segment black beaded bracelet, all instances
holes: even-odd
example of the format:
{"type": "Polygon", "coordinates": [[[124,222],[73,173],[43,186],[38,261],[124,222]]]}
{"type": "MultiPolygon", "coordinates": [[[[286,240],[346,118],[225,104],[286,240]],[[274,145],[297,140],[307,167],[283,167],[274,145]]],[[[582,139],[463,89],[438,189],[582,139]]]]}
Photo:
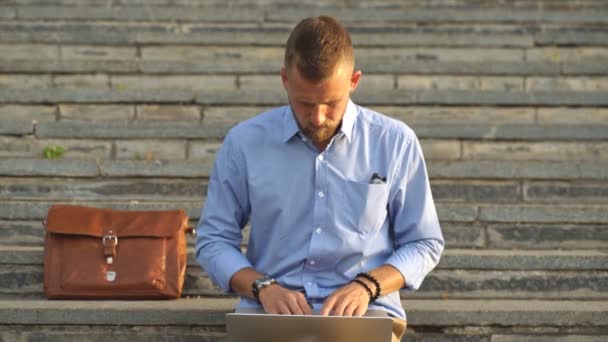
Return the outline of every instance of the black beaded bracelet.
{"type": "Polygon", "coordinates": [[[376,291],[371,301],[375,301],[376,299],[380,297],[381,291],[381,287],[379,281],[374,277],[367,273],[361,272],[363,273],[358,273],[355,278],[362,277],[367,279],[373,283],[376,287],[376,291]]]}
{"type": "Polygon", "coordinates": [[[362,281],[358,279],[354,279],[350,281],[350,283],[354,282],[361,285],[365,289],[369,296],[369,302],[371,303],[373,300],[373,294],[370,288],[362,281]]]}

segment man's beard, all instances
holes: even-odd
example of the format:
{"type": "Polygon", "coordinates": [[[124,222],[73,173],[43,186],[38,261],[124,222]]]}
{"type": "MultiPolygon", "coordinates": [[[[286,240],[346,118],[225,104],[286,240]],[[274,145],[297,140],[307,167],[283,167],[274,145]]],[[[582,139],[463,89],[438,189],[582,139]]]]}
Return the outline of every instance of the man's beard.
{"type": "Polygon", "coordinates": [[[329,141],[333,136],[336,132],[337,128],[337,124],[333,122],[326,122],[323,126],[314,128],[312,127],[302,127],[301,129],[302,133],[310,139],[315,143],[321,143],[329,141]]]}

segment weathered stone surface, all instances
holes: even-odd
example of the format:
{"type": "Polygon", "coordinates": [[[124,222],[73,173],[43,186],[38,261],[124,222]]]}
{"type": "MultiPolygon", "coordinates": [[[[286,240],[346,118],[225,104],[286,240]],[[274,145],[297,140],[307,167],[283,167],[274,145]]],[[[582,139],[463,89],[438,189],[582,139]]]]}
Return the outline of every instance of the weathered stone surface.
{"type": "Polygon", "coordinates": [[[111,87],[118,90],[137,90],[160,89],[182,89],[188,91],[203,91],[212,87],[214,91],[224,91],[229,93],[236,90],[236,80],[235,76],[186,75],[168,76],[154,76],[147,75],[143,76],[111,76],[111,87]]]}
{"type": "Polygon", "coordinates": [[[564,67],[572,63],[582,66],[591,62],[598,62],[604,59],[608,54],[608,49],[596,46],[580,46],[557,47],[548,46],[546,47],[541,47],[529,48],[525,50],[526,61],[541,62],[563,63],[564,67]]]}
{"type": "Polygon", "coordinates": [[[0,134],[5,135],[25,135],[32,134],[34,130],[34,125],[31,120],[19,120],[15,121],[11,120],[0,119],[0,134]]]}
{"type": "MultiPolygon", "coordinates": [[[[43,226],[41,221],[0,221],[0,245],[23,246],[30,245],[41,246],[43,242],[44,234],[43,226]]],[[[26,256],[26,253],[10,253],[14,256],[26,256]]],[[[0,263],[5,263],[4,259],[1,259],[4,254],[0,254],[0,263]]]]}
{"type": "MultiPolygon", "coordinates": [[[[355,8],[339,8],[335,6],[328,8],[323,8],[323,13],[337,17],[340,21],[353,22],[370,21],[389,22],[393,21],[402,22],[417,22],[421,21],[434,23],[457,22],[524,23],[529,22],[533,23],[542,22],[577,23],[607,23],[606,19],[602,12],[584,11],[562,11],[519,9],[512,8],[508,11],[492,8],[478,8],[474,11],[468,9],[424,8],[409,8],[373,9],[363,10],[355,8]]],[[[283,9],[272,11],[268,13],[270,20],[279,21],[296,21],[300,18],[319,14],[319,9],[283,9]]]]}
{"type": "Polygon", "coordinates": [[[538,123],[542,125],[546,124],[551,125],[602,125],[608,122],[608,108],[575,108],[562,107],[558,108],[538,108],[538,123]]]}
{"type": "Polygon", "coordinates": [[[574,45],[579,46],[604,46],[608,45],[608,38],[606,32],[586,32],[582,30],[579,31],[575,30],[572,31],[568,30],[554,30],[550,31],[540,32],[534,36],[534,44],[538,46],[555,45],[566,45],[570,46],[574,45]]]}
{"type": "Polygon", "coordinates": [[[491,248],[525,248],[529,249],[548,248],[579,249],[604,249],[608,248],[608,231],[604,226],[598,225],[548,224],[492,224],[487,227],[488,239],[488,246],[491,248]]]}
{"type": "Polygon", "coordinates": [[[581,250],[571,251],[549,250],[545,251],[497,250],[464,250],[449,249],[444,252],[441,261],[437,267],[439,269],[461,269],[484,270],[580,270],[608,270],[608,253],[599,251],[591,251],[581,250]]]}
{"type": "Polygon", "coordinates": [[[491,125],[514,124],[535,124],[535,109],[528,107],[515,108],[497,107],[465,107],[443,106],[374,106],[370,108],[381,113],[402,121],[409,125],[432,125],[440,124],[444,125],[461,124],[465,122],[468,124],[482,124],[491,125]]]}
{"type": "Polygon", "coordinates": [[[415,47],[402,47],[388,46],[380,48],[360,47],[355,49],[357,63],[362,63],[362,65],[371,67],[372,64],[379,64],[390,63],[391,71],[402,69],[394,67],[398,65],[408,68],[407,64],[421,62],[468,62],[471,67],[475,63],[491,68],[488,61],[500,63],[509,63],[518,64],[524,62],[524,51],[519,49],[499,48],[459,47],[454,48],[440,47],[427,47],[423,46],[415,47]]]}
{"type": "Polygon", "coordinates": [[[142,122],[117,123],[109,122],[96,122],[96,124],[77,122],[42,123],[37,127],[36,135],[41,138],[78,138],[82,139],[101,138],[115,138],[119,139],[132,138],[138,138],[142,139],[147,138],[161,139],[172,138],[214,138],[216,139],[223,138],[229,128],[222,125],[202,124],[194,124],[186,122],[169,123],[140,121],[142,122]]]}
{"type": "Polygon", "coordinates": [[[191,102],[194,97],[194,93],[188,90],[180,89],[117,90],[87,89],[68,89],[54,88],[56,89],[32,90],[0,89],[0,103],[60,103],[64,102],[73,103],[112,103],[145,102],[191,102]]]}
{"type": "Polygon", "coordinates": [[[46,217],[49,207],[53,204],[73,204],[104,208],[110,208],[126,210],[171,210],[184,209],[190,219],[195,220],[199,218],[204,200],[204,196],[201,196],[201,200],[197,201],[188,201],[184,200],[177,202],[141,202],[136,200],[128,201],[97,202],[89,201],[71,201],[49,202],[27,202],[5,201],[0,208],[0,219],[17,220],[29,220],[42,219],[46,217]]]}
{"type": "Polygon", "coordinates": [[[89,89],[108,89],[110,83],[108,75],[98,74],[94,75],[73,75],[65,76],[59,75],[54,77],[54,86],[58,88],[67,89],[80,89],[84,88],[89,89]]]}
{"type": "Polygon", "coordinates": [[[480,206],[479,211],[479,219],[483,221],[506,222],[540,222],[553,223],[557,222],[578,223],[604,223],[608,222],[608,212],[604,206],[594,205],[574,205],[570,206],[560,205],[504,205],[500,206],[480,206]]]}
{"type": "Polygon", "coordinates": [[[582,106],[604,106],[608,104],[608,99],[600,91],[578,92],[552,91],[548,92],[519,92],[485,91],[481,92],[475,91],[451,90],[449,91],[420,91],[417,102],[425,104],[438,104],[461,105],[465,104],[488,105],[535,105],[540,106],[544,105],[549,106],[577,105],[582,106]]]}
{"type": "Polygon", "coordinates": [[[9,74],[0,75],[0,87],[5,88],[9,88],[21,90],[22,89],[28,89],[28,90],[44,88],[50,88],[52,85],[52,78],[48,75],[29,75],[9,74]]]}
{"type": "Polygon", "coordinates": [[[150,177],[181,177],[185,178],[200,177],[209,177],[213,163],[213,158],[204,158],[200,160],[189,161],[169,160],[137,161],[119,160],[121,161],[104,160],[100,165],[100,169],[101,175],[111,177],[129,176],[150,177]]]}
{"type": "Polygon", "coordinates": [[[483,335],[460,335],[440,333],[435,334],[431,333],[429,334],[425,333],[411,332],[411,327],[407,327],[409,328],[403,340],[409,342],[490,342],[490,337],[483,335]]]}
{"type": "Polygon", "coordinates": [[[80,46],[64,45],[60,47],[61,58],[65,60],[110,60],[122,60],[135,59],[137,56],[137,47],[133,46],[80,46]]]}
{"type": "Polygon", "coordinates": [[[520,91],[524,90],[524,80],[520,77],[491,77],[469,76],[429,76],[407,75],[400,75],[397,79],[398,89],[421,90],[493,90],[516,91],[520,91]]]}
{"type": "Polygon", "coordinates": [[[54,59],[59,57],[59,47],[52,45],[48,45],[38,44],[34,45],[26,44],[0,44],[0,55],[2,59],[12,60],[25,59],[54,59]]]}
{"type": "Polygon", "coordinates": [[[186,141],[180,140],[161,140],[120,140],[115,143],[116,149],[116,159],[147,160],[154,160],[158,159],[162,160],[179,159],[186,159],[186,141]]]}
{"type": "Polygon", "coordinates": [[[530,91],[551,91],[555,90],[562,91],[604,91],[608,89],[608,80],[601,77],[567,77],[563,76],[561,77],[528,77],[525,81],[525,88],[530,91]]]}
{"type": "Polygon", "coordinates": [[[505,125],[496,127],[495,137],[498,139],[514,139],[537,140],[604,140],[608,139],[608,125],[603,124],[601,125],[541,125],[530,126],[520,125],[505,125]]]}
{"type": "Polygon", "coordinates": [[[602,61],[590,61],[578,64],[572,63],[566,63],[562,65],[562,73],[566,75],[595,75],[595,76],[608,74],[608,65],[602,61]]]}
{"type": "Polygon", "coordinates": [[[99,173],[96,161],[92,159],[67,159],[53,160],[41,159],[19,158],[3,158],[3,162],[0,165],[0,176],[49,176],[54,177],[58,176],[63,177],[96,177],[99,173]]]}
{"type": "Polygon", "coordinates": [[[141,105],[137,107],[137,120],[146,121],[201,121],[201,108],[197,106],[171,106],[167,105],[163,106],[159,105],[141,105]]]}
{"type": "Polygon", "coordinates": [[[460,141],[454,140],[425,139],[424,139],[420,141],[422,147],[425,160],[453,160],[461,158],[461,146],[460,141]]]}
{"type": "Polygon", "coordinates": [[[111,144],[100,140],[90,140],[40,139],[40,140],[30,136],[15,138],[4,138],[0,137],[0,156],[12,158],[15,157],[19,158],[23,157],[40,158],[44,157],[44,149],[48,146],[60,146],[64,148],[66,152],[62,155],[62,159],[81,158],[89,159],[94,158],[109,158],[111,151],[111,144]]]}
{"type": "Polygon", "coordinates": [[[608,178],[608,165],[602,162],[578,162],[574,163],[565,161],[564,162],[542,161],[500,161],[482,160],[468,161],[464,160],[456,161],[438,161],[432,160],[426,163],[430,178],[463,178],[486,179],[592,179],[604,180],[608,178]]]}
{"type": "Polygon", "coordinates": [[[36,198],[43,198],[47,200],[110,200],[114,199],[121,200],[181,200],[185,199],[200,200],[205,196],[207,190],[205,184],[198,180],[191,181],[171,180],[167,179],[159,180],[139,180],[135,179],[124,181],[117,180],[97,181],[82,181],[65,179],[57,181],[52,180],[36,181],[20,178],[4,179],[0,178],[0,198],[7,200],[26,200],[36,198]]]}
{"type": "MultiPolygon", "coordinates": [[[[231,311],[236,302],[235,299],[192,298],[176,301],[97,301],[95,307],[91,307],[91,302],[83,301],[11,300],[3,300],[0,312],[0,321],[6,324],[29,324],[52,325],[69,323],[71,325],[106,325],[110,324],[164,327],[177,325],[204,326],[219,326],[224,324],[224,315],[231,311]]],[[[457,325],[489,326],[494,325],[508,326],[519,325],[529,326],[558,325],[570,327],[582,324],[590,328],[605,325],[607,318],[602,313],[606,311],[608,305],[603,301],[562,301],[498,300],[490,303],[486,300],[407,300],[402,302],[408,314],[408,326],[434,326],[457,325]]]]}
{"type": "Polygon", "coordinates": [[[43,275],[42,268],[38,266],[18,265],[0,265],[0,294],[6,295],[11,294],[28,294],[41,293],[43,288],[43,275]]]}
{"type": "Polygon", "coordinates": [[[0,8],[0,19],[14,19],[16,16],[16,9],[8,7],[3,6],[1,7],[0,8]]]}
{"type": "Polygon", "coordinates": [[[434,198],[439,201],[460,202],[473,203],[504,202],[502,203],[517,202],[521,197],[521,189],[518,182],[491,182],[433,181],[431,187],[434,198]]]}
{"type": "Polygon", "coordinates": [[[62,121],[110,121],[114,122],[119,121],[123,122],[133,120],[135,113],[134,106],[130,105],[78,105],[63,104],[59,105],[60,119],[62,121]]]}
{"type": "Polygon", "coordinates": [[[447,248],[475,248],[484,247],[486,243],[485,231],[483,227],[473,223],[462,224],[450,222],[442,222],[441,225],[443,234],[447,248]]]}
{"type": "Polygon", "coordinates": [[[600,342],[607,340],[608,339],[608,335],[557,335],[547,336],[527,334],[518,335],[516,334],[512,334],[510,335],[493,335],[491,341],[492,342],[528,342],[532,341],[543,342],[600,342]]]}
{"type": "MultiPolygon", "coordinates": [[[[608,160],[608,143],[600,142],[579,142],[575,141],[553,142],[485,142],[463,141],[463,159],[483,160],[487,161],[492,160],[547,161],[554,161],[565,162],[570,161],[603,162],[608,160]]],[[[583,172],[588,172],[583,168],[579,168],[583,172]]]]}
{"type": "Polygon", "coordinates": [[[608,184],[602,183],[569,183],[528,182],[524,184],[524,197],[527,201],[536,202],[560,202],[583,203],[604,203],[608,202],[608,184]]]}
{"type": "Polygon", "coordinates": [[[138,61],[132,60],[59,60],[47,59],[42,63],[36,59],[5,59],[0,56],[0,72],[37,72],[42,73],[59,72],[105,72],[124,73],[137,72],[141,70],[138,61]]]}
{"type": "Polygon", "coordinates": [[[441,296],[449,298],[516,298],[561,299],[565,298],[576,299],[606,298],[606,290],[608,286],[606,279],[608,272],[591,271],[585,272],[551,271],[478,271],[460,270],[456,271],[436,270],[427,276],[418,292],[410,294],[409,297],[426,298],[440,298],[441,296]]]}
{"type": "Polygon", "coordinates": [[[153,342],[169,341],[176,342],[198,341],[205,342],[220,342],[225,340],[224,326],[213,327],[205,326],[165,326],[153,327],[131,326],[114,326],[110,329],[105,326],[98,327],[87,325],[74,326],[66,325],[62,326],[46,325],[11,325],[3,327],[0,337],[3,341],[39,341],[58,342],[71,341],[104,342],[110,340],[116,342],[148,341],[153,342]]]}
{"type": "Polygon", "coordinates": [[[190,142],[188,148],[188,156],[190,160],[204,160],[213,161],[215,158],[215,156],[221,145],[221,143],[199,142],[190,142]]]}
{"type": "Polygon", "coordinates": [[[442,204],[437,206],[437,210],[440,220],[444,221],[467,222],[471,222],[477,219],[478,213],[478,208],[474,206],[447,204],[442,204]]]}
{"type": "Polygon", "coordinates": [[[144,11],[139,7],[124,6],[116,7],[99,7],[92,10],[86,7],[74,7],[62,8],[43,6],[30,7],[18,7],[18,15],[20,19],[51,20],[81,20],[85,19],[90,20],[113,20],[136,21],[193,21],[197,22],[204,21],[230,21],[245,22],[249,21],[256,22],[264,17],[262,9],[249,7],[245,8],[207,8],[203,11],[198,11],[187,8],[146,6],[144,11]]]}

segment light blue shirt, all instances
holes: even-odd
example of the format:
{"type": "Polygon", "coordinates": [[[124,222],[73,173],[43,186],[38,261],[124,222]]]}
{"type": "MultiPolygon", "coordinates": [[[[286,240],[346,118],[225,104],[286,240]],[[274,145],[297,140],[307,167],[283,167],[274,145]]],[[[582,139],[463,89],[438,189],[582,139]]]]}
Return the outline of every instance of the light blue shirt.
{"type": "MultiPolygon", "coordinates": [[[[354,278],[357,273],[369,271],[383,264],[392,265],[402,273],[410,290],[417,289],[426,275],[439,261],[444,243],[419,142],[412,130],[403,123],[349,102],[339,130],[324,151],[320,152],[299,130],[290,106],[276,108],[241,123],[231,129],[217,155],[209,182],[207,199],[198,226],[197,259],[215,283],[226,291],[230,291],[229,281],[235,272],[248,266],[273,277],[282,285],[293,290],[303,291],[315,309],[319,309],[327,296],[354,278]],[[250,221],[251,230],[246,256],[241,251],[242,229],[250,221]],[[380,184],[370,182],[374,172],[387,181],[380,184]]],[[[405,318],[398,291],[370,303],[369,309],[381,309],[396,317],[405,318]]],[[[243,297],[237,307],[260,307],[259,302],[243,297]]]]}

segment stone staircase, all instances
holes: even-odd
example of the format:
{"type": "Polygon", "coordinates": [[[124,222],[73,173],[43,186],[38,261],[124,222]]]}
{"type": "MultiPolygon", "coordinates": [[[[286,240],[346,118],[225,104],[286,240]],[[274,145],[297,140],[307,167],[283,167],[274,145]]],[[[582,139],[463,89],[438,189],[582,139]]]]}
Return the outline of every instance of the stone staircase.
{"type": "Polygon", "coordinates": [[[236,123],[286,101],[279,77],[284,43],[291,27],[304,16],[332,14],[349,26],[356,48],[357,65],[365,74],[354,100],[409,123],[421,139],[447,244],[443,260],[417,293],[402,293],[410,326],[405,341],[521,342],[526,341],[604,341],[608,339],[608,23],[608,3],[600,0],[402,0],[303,0],[294,4],[285,0],[0,0],[0,341],[220,341],[224,335],[224,316],[236,301],[217,290],[190,254],[184,299],[160,302],[48,301],[43,297],[43,218],[52,203],[70,203],[127,209],[186,209],[194,224],[199,217],[214,156],[226,131],[236,123]],[[66,149],[61,159],[46,159],[43,153],[52,145],[66,149]]]}

